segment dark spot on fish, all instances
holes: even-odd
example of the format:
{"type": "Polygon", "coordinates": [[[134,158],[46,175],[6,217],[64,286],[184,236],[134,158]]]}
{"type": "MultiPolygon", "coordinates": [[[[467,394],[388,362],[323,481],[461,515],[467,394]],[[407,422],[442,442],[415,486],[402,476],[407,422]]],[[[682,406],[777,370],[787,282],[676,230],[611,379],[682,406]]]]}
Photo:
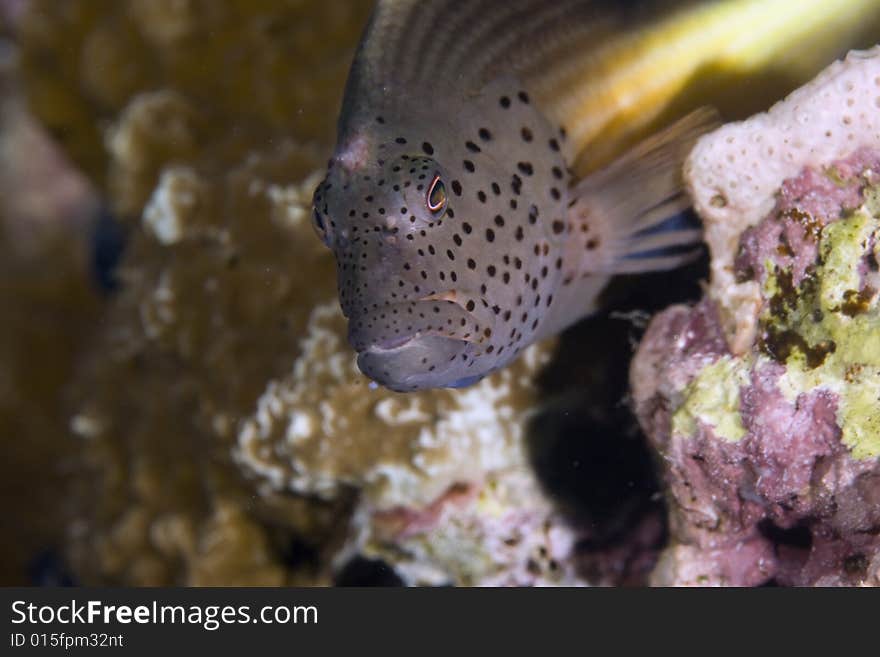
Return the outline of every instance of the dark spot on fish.
{"type": "Polygon", "coordinates": [[[518,175],[514,174],[511,181],[511,188],[513,192],[517,195],[521,195],[522,183],[522,179],[518,175]]]}
{"type": "Polygon", "coordinates": [[[531,205],[529,213],[529,223],[533,225],[536,224],[539,214],[538,208],[534,205],[531,205]]]}

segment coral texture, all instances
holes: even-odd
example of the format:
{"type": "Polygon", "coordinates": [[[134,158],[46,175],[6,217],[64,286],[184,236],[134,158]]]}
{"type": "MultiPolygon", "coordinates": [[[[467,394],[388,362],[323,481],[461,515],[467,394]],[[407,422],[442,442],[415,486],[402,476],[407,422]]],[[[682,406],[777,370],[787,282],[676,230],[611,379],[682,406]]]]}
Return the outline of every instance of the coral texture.
{"type": "Polygon", "coordinates": [[[880,158],[880,50],[852,54],[767,113],[740,124],[725,126],[699,143],[691,157],[690,183],[707,226],[713,258],[713,279],[706,299],[692,308],[677,305],[653,319],[631,368],[635,410],[654,447],[663,456],[672,539],[652,577],[658,584],[880,584],[880,290],[878,267],[880,158]]]}

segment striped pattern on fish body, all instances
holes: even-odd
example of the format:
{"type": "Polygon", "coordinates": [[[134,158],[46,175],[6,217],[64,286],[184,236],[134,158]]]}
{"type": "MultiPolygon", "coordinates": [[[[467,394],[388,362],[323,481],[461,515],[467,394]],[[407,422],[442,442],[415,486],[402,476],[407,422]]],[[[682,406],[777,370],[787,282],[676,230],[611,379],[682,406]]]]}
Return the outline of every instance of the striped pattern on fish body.
{"type": "MultiPolygon", "coordinates": [[[[601,144],[627,141],[660,114],[700,64],[717,60],[750,67],[773,50],[764,31],[723,36],[719,22],[743,15],[776,17],[783,2],[599,2],[583,0],[433,1],[393,0],[379,1],[352,67],[339,124],[339,140],[324,182],[316,189],[314,221],[319,234],[336,255],[340,301],[361,370],[379,383],[400,391],[469,384],[507,364],[530,343],[559,331],[594,310],[597,297],[612,274],[671,268],[688,259],[682,248],[700,241],[698,230],[657,230],[688,204],[681,190],[680,165],[695,138],[713,124],[711,113],[698,111],[651,137],[614,162],[584,178],[583,173],[608,158],[601,144]],[[749,62],[730,54],[747,50],[749,62]],[[659,77],[656,62],[668,65],[659,77]],[[713,39],[697,38],[705,30],[713,39]]],[[[826,9],[806,0],[795,31],[801,37],[826,9]]],[[[867,2],[849,0],[838,7],[838,15],[867,2]]]]}

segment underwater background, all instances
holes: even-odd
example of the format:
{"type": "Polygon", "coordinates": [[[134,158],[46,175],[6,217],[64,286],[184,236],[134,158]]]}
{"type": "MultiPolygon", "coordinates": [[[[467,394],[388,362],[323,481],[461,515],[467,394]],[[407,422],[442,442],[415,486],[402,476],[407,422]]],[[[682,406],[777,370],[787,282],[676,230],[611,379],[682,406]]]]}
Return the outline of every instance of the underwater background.
{"type": "MultiPolygon", "coordinates": [[[[585,320],[558,338],[532,347],[513,365],[466,391],[438,390],[402,395],[377,388],[357,371],[337,302],[334,260],[312,233],[310,202],[333,145],[343,83],[372,3],[362,0],[0,0],[0,463],[0,584],[173,585],[646,585],[670,539],[668,499],[658,461],[633,411],[628,368],[651,316],[672,304],[699,302],[709,275],[709,254],[677,272],[618,278],[606,292],[608,310],[585,320]]],[[[681,106],[711,95],[729,121],[763,110],[815,75],[773,70],[745,81],[709,75],[695,80],[681,106]]],[[[762,538],[796,561],[813,548],[810,520],[758,523],[762,538]]],[[[839,554],[853,578],[866,578],[873,547],[839,554]]],[[[867,47],[879,40],[869,28],[851,47],[867,47]]],[[[751,583],[801,583],[772,574],[751,583]]]]}

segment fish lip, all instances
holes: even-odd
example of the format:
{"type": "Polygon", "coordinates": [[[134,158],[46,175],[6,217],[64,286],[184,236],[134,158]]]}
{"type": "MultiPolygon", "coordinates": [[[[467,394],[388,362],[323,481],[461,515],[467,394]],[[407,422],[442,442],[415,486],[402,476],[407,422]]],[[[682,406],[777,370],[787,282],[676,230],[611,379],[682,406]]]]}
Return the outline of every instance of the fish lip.
{"type": "Polygon", "coordinates": [[[450,369],[456,366],[454,362],[449,362],[430,370],[417,366],[413,368],[415,361],[410,361],[410,367],[396,370],[391,374],[385,368],[393,365],[397,358],[407,358],[407,349],[419,349],[419,341],[438,338],[446,343],[457,343],[466,348],[472,343],[458,338],[432,334],[419,334],[413,336],[402,344],[392,349],[387,349],[374,345],[358,353],[357,362],[358,367],[363,374],[376,383],[393,391],[400,392],[408,392],[430,388],[445,387],[444,382],[450,369]]]}
{"type": "Polygon", "coordinates": [[[415,332],[410,335],[402,336],[397,336],[393,339],[383,342],[372,343],[365,348],[361,353],[372,353],[376,354],[389,353],[399,351],[421,336],[420,332],[415,332]]]}

